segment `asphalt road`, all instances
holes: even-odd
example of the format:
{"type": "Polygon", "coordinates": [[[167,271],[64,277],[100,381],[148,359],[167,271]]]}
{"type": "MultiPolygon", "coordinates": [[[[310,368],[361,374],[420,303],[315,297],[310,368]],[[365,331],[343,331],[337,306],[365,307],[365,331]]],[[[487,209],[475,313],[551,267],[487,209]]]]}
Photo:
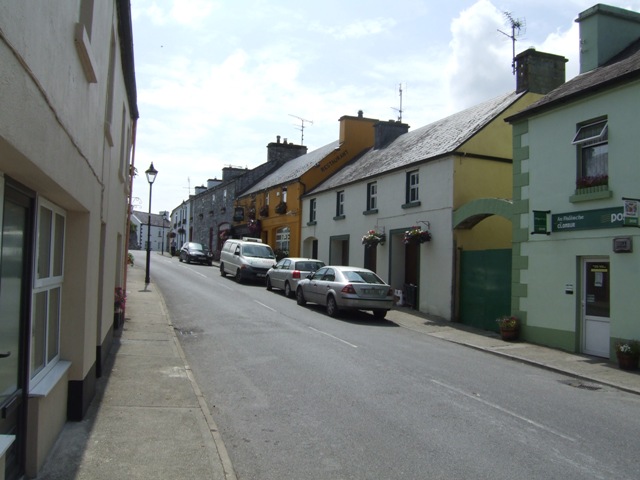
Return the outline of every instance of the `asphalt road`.
{"type": "Polygon", "coordinates": [[[391,321],[377,321],[367,313],[345,315],[331,320],[319,306],[300,307],[277,291],[269,292],[261,285],[241,285],[221,276],[216,267],[180,264],[177,259],[152,253],[151,276],[163,295],[187,358],[221,433],[239,479],[558,479],[638,479],[640,475],[637,459],[640,425],[640,398],[611,388],[575,388],[571,378],[457,345],[399,327],[391,321]]]}

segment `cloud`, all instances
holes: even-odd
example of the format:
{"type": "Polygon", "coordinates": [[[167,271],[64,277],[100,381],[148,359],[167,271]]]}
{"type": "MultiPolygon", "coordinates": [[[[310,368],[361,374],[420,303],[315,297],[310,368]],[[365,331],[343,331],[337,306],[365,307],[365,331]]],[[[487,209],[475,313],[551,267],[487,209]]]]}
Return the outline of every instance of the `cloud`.
{"type": "Polygon", "coordinates": [[[164,26],[173,23],[186,27],[193,28],[198,28],[203,26],[213,11],[221,7],[221,2],[210,0],[172,0],[171,4],[165,1],[160,2],[155,0],[136,0],[132,5],[132,13],[134,20],[142,15],[149,17],[152,23],[157,26],[164,26]]]}
{"type": "Polygon", "coordinates": [[[311,23],[310,30],[313,31],[327,34],[339,40],[356,39],[378,34],[391,30],[396,24],[396,20],[389,18],[377,18],[375,19],[369,19],[359,20],[341,27],[330,27],[316,23],[311,23]]]}

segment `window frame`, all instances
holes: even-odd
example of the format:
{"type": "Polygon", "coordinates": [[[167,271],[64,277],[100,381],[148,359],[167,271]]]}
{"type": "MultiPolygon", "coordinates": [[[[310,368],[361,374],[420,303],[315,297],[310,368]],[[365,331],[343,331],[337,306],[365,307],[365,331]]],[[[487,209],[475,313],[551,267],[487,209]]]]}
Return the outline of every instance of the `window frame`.
{"type": "Polygon", "coordinates": [[[315,198],[311,198],[309,202],[309,223],[315,223],[317,220],[317,199],[315,198]]]}
{"type": "Polygon", "coordinates": [[[367,183],[367,198],[366,211],[375,211],[378,209],[377,204],[378,192],[377,185],[377,181],[367,183]]]}
{"type": "Polygon", "coordinates": [[[344,218],[345,214],[344,213],[344,209],[345,191],[341,190],[336,192],[336,218],[344,218]]]}
{"type": "Polygon", "coordinates": [[[31,315],[30,319],[31,335],[31,350],[29,362],[29,373],[30,383],[33,387],[46,376],[60,359],[60,342],[62,299],[64,276],[66,229],[67,218],[66,211],[40,196],[37,202],[35,261],[33,267],[33,286],[31,294],[31,315]],[[45,225],[43,210],[51,212],[51,222],[45,225]],[[43,266],[42,258],[48,265],[46,272],[39,271],[43,266]],[[37,354],[42,356],[41,361],[35,364],[37,354]],[[44,338],[35,338],[37,334],[42,334],[44,338]],[[46,248],[46,258],[41,256],[46,248]],[[43,318],[37,318],[38,313],[42,314],[43,318]],[[43,298],[44,294],[44,304],[39,303],[43,298]],[[48,237],[48,241],[44,238],[44,234],[48,237]],[[41,349],[36,351],[36,345],[41,349]],[[58,318],[51,318],[54,314],[58,318]]]}
{"type": "Polygon", "coordinates": [[[608,119],[605,117],[590,120],[577,125],[577,130],[571,144],[576,146],[576,190],[579,191],[594,186],[608,187],[608,177],[609,173],[608,162],[608,155],[609,151],[608,146],[608,119]],[[587,172],[589,166],[588,163],[596,163],[596,157],[604,154],[602,153],[592,156],[587,153],[590,150],[606,146],[606,159],[602,160],[606,172],[595,175],[588,175],[587,172]],[[588,179],[593,179],[597,182],[594,185],[590,185],[591,181],[588,179]],[[599,181],[596,177],[602,177],[599,181]]]}
{"type": "Polygon", "coordinates": [[[420,182],[419,179],[419,169],[414,170],[406,172],[406,204],[409,205],[417,204],[420,202],[419,189],[420,182]]]}

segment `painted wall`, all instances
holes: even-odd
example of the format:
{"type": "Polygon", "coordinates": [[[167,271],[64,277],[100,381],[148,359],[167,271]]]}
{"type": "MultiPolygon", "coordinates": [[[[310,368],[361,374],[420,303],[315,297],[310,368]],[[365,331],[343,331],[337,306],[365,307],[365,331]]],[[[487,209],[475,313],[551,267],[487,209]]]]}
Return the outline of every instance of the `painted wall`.
{"type": "MultiPolygon", "coordinates": [[[[79,1],[62,1],[42,4],[35,10],[27,2],[3,2],[0,7],[0,82],[3,86],[3,107],[0,113],[0,172],[24,185],[66,213],[64,280],[62,295],[60,337],[60,358],[71,362],[68,374],[72,415],[83,415],[93,395],[98,358],[96,350],[109,348],[113,327],[113,300],[115,285],[123,285],[129,164],[133,121],[124,80],[115,2],[95,2],[91,35],[85,46],[89,49],[98,81],[94,83],[85,73],[74,41],[75,27],[79,19],[79,1]],[[106,90],[111,44],[114,48],[112,96],[108,97],[106,90]]],[[[67,415],[66,396],[48,398],[47,406],[52,416],[67,415]]],[[[44,455],[40,451],[34,464],[28,464],[28,474],[33,475],[44,455]]],[[[55,425],[45,422],[38,428],[57,429],[55,425]]],[[[40,432],[43,437],[51,438],[51,432],[40,432]]]]}
{"type": "Polygon", "coordinates": [[[629,236],[637,246],[640,241],[640,233],[637,228],[610,228],[553,232],[549,235],[532,235],[532,210],[549,210],[553,213],[572,213],[622,206],[622,197],[638,198],[640,178],[636,160],[640,145],[640,138],[637,134],[638,122],[636,113],[640,107],[640,82],[598,93],[585,100],[575,102],[549,113],[536,116],[514,126],[514,155],[517,160],[514,166],[516,176],[526,180],[514,189],[514,199],[520,212],[514,220],[514,294],[512,305],[526,320],[525,336],[530,340],[572,351],[582,351],[582,325],[580,260],[585,257],[609,258],[611,279],[611,322],[610,326],[611,344],[617,339],[640,338],[640,325],[637,321],[637,312],[640,306],[634,290],[640,279],[639,254],[636,247],[633,253],[613,253],[612,242],[616,236],[629,236]],[[571,144],[578,123],[606,115],[609,127],[609,189],[603,198],[586,195],[581,199],[575,196],[576,166],[576,147],[571,144]],[[565,293],[566,284],[574,285],[575,294],[571,295],[565,293]]]}

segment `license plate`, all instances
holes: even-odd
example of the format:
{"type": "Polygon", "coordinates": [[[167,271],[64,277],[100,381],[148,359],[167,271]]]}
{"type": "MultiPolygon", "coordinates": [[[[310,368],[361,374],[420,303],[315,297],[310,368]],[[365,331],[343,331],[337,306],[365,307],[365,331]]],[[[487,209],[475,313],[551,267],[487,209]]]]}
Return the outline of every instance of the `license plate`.
{"type": "Polygon", "coordinates": [[[257,274],[258,279],[259,278],[262,278],[266,276],[266,274],[257,274]]]}

